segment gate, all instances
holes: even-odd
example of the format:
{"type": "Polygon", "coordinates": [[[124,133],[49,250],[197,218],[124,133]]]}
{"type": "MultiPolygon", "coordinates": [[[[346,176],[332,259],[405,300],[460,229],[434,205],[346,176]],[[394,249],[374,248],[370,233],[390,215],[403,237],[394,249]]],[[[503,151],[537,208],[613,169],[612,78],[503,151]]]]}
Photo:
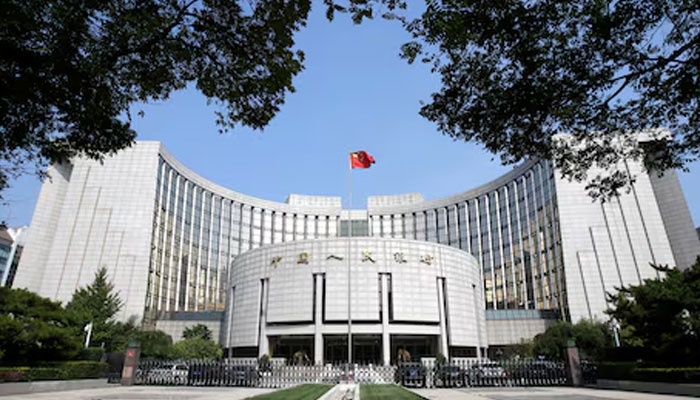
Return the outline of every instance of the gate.
{"type": "Polygon", "coordinates": [[[428,384],[434,387],[473,387],[496,386],[555,386],[567,384],[567,372],[563,362],[530,360],[517,360],[496,362],[490,361],[460,360],[442,364],[433,363],[429,367],[428,384]]]}
{"type": "Polygon", "coordinates": [[[124,365],[125,356],[124,352],[118,352],[116,353],[107,353],[105,361],[106,361],[108,365],[107,374],[108,383],[118,383],[121,381],[121,377],[124,365]]]}
{"type": "MultiPolygon", "coordinates": [[[[358,383],[393,383],[413,387],[474,387],[497,386],[551,386],[567,384],[567,373],[563,362],[528,360],[493,362],[472,360],[456,360],[448,363],[422,362],[403,363],[398,366],[355,365],[348,371],[345,364],[310,366],[294,366],[277,364],[259,365],[255,359],[243,360],[200,361],[196,360],[141,360],[135,374],[134,383],[138,385],[235,386],[269,388],[281,388],[304,383],[319,383],[336,384],[350,379],[358,383]]],[[[590,379],[591,374],[587,372],[586,376],[590,379]]]]}

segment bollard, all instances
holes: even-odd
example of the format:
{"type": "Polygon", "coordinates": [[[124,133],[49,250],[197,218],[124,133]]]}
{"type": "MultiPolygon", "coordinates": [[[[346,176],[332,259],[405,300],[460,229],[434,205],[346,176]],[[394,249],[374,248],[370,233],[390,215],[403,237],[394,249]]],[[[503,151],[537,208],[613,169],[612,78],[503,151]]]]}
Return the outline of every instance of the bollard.
{"type": "Polygon", "coordinates": [[[575,341],[570,339],[567,344],[567,372],[568,378],[570,385],[577,387],[583,385],[579,355],[578,349],[575,344],[575,341]]]}
{"type": "Polygon", "coordinates": [[[128,347],[125,353],[124,367],[122,373],[121,385],[126,386],[130,386],[134,384],[134,377],[136,372],[138,368],[140,355],[140,349],[138,346],[128,347]]]}

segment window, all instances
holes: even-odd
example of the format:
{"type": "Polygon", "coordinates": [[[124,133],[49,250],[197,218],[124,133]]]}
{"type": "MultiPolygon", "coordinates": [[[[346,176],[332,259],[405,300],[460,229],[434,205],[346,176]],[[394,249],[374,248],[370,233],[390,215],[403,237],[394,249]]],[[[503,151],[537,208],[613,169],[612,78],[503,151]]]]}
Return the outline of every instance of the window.
{"type": "Polygon", "coordinates": [[[364,237],[369,236],[369,224],[367,220],[340,220],[340,230],[339,237],[350,237],[350,221],[352,224],[352,237],[364,237]]]}

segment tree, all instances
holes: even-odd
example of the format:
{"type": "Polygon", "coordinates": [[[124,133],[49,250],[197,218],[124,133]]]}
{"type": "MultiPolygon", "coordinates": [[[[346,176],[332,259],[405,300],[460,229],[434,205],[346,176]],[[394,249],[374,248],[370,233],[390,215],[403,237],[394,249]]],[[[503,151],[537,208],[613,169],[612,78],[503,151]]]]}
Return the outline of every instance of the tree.
{"type": "Polygon", "coordinates": [[[270,372],[272,368],[272,363],[269,355],[267,354],[263,354],[258,360],[258,370],[262,372],[270,372]]]}
{"type": "Polygon", "coordinates": [[[134,103],[167,99],[172,92],[193,83],[201,93],[221,107],[215,114],[222,132],[239,124],[261,130],[278,112],[287,91],[294,91],[291,78],[302,70],[303,52],[293,50],[293,34],[305,25],[310,6],[310,0],[240,2],[216,0],[164,0],[87,2],[78,0],[47,1],[39,0],[7,0],[0,5],[0,189],[6,186],[8,179],[21,173],[30,162],[43,170],[47,163],[64,161],[77,154],[96,159],[129,146],[136,135],[130,126],[130,108],[134,103]]]}
{"type": "Polygon", "coordinates": [[[606,324],[599,322],[587,320],[582,320],[577,323],[572,325],[572,336],[580,352],[582,359],[599,360],[603,359],[607,351],[612,347],[613,339],[610,330],[606,324]]]}
{"type": "Polygon", "coordinates": [[[442,78],[442,86],[420,110],[420,114],[437,125],[440,132],[455,139],[476,142],[500,157],[504,165],[532,157],[553,158],[565,176],[579,180],[589,179],[588,188],[593,196],[611,196],[634,179],[622,160],[640,160],[650,172],[681,167],[698,158],[700,148],[700,2],[690,0],[550,1],[429,0],[423,14],[414,19],[398,11],[407,5],[402,0],[347,0],[337,3],[327,0],[330,18],[337,11],[350,13],[356,23],[379,14],[386,18],[400,21],[414,39],[401,47],[401,55],[411,63],[417,60],[429,64],[442,78]],[[566,140],[553,140],[558,133],[568,133],[566,140]],[[670,130],[653,130],[661,126],[670,130]]]}
{"type": "Polygon", "coordinates": [[[663,275],[659,278],[647,279],[641,284],[621,288],[616,294],[609,296],[610,308],[607,313],[618,320],[623,329],[623,345],[637,344],[654,361],[676,364],[695,365],[700,347],[700,285],[700,257],[691,268],[681,270],[660,266],[654,266],[663,275]]]}
{"type": "Polygon", "coordinates": [[[527,359],[533,357],[533,341],[522,339],[519,343],[507,346],[504,347],[498,358],[507,359],[527,359]]]}
{"type": "Polygon", "coordinates": [[[66,307],[74,322],[81,328],[90,323],[93,323],[91,342],[98,344],[105,343],[106,351],[114,351],[112,343],[115,338],[114,335],[118,329],[124,328],[118,327],[113,319],[117,312],[121,310],[123,303],[119,297],[118,293],[115,293],[113,284],[108,279],[106,268],[102,267],[96,272],[94,281],[89,285],[83,288],[76,290],[71,300],[66,307]]]}
{"type": "Polygon", "coordinates": [[[174,358],[175,352],[171,336],[162,331],[151,331],[137,330],[132,333],[129,341],[137,342],[140,347],[140,357],[144,358],[167,359],[174,358]]]}
{"type": "Polygon", "coordinates": [[[304,349],[300,349],[295,352],[292,357],[294,365],[309,365],[311,361],[306,350],[304,349]]]}
{"type": "Polygon", "coordinates": [[[547,359],[554,360],[562,360],[565,356],[565,350],[567,346],[567,341],[572,337],[571,327],[570,323],[563,321],[558,321],[557,323],[547,328],[545,332],[540,334],[536,335],[534,339],[533,352],[535,356],[543,356],[547,359]]]}
{"type": "Polygon", "coordinates": [[[532,352],[537,356],[543,356],[548,359],[553,360],[563,360],[566,356],[566,350],[569,340],[573,339],[581,354],[582,358],[596,360],[601,359],[604,355],[606,350],[611,347],[612,340],[606,326],[602,323],[583,320],[575,324],[564,321],[559,321],[547,328],[545,332],[534,336],[532,352]]]}
{"type": "Polygon", "coordinates": [[[5,287],[0,287],[0,352],[3,364],[28,365],[39,361],[64,360],[71,359],[77,355],[81,347],[81,337],[70,324],[70,319],[65,309],[58,303],[42,297],[23,289],[12,289],[5,287]]]}
{"type": "Polygon", "coordinates": [[[212,333],[210,329],[206,325],[202,324],[198,324],[191,327],[189,327],[184,330],[182,335],[183,339],[200,338],[207,340],[212,340],[212,333]]]}
{"type": "Polygon", "coordinates": [[[211,340],[200,337],[191,337],[175,343],[174,348],[174,357],[180,359],[195,359],[212,360],[221,358],[222,354],[222,350],[218,344],[211,340]]]}
{"type": "Polygon", "coordinates": [[[116,321],[111,330],[111,337],[110,337],[108,350],[114,352],[120,352],[125,351],[129,343],[129,340],[137,330],[137,319],[135,315],[130,318],[126,322],[116,321]]]}

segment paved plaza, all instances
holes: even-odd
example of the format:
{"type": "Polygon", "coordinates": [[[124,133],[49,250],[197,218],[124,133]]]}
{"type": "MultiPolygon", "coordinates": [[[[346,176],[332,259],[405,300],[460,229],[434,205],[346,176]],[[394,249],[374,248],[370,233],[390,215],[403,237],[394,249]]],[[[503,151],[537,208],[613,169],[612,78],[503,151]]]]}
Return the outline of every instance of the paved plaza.
{"type": "Polygon", "coordinates": [[[416,389],[412,391],[430,400],[556,400],[560,399],[573,400],[646,400],[679,399],[687,399],[689,397],[610,390],[564,387],[523,387],[521,388],[490,388],[468,389],[416,389]]]}
{"type": "MultiPolygon", "coordinates": [[[[242,388],[156,386],[137,386],[127,387],[116,386],[101,388],[5,396],[0,396],[0,399],[27,400],[209,400],[239,400],[274,391],[274,389],[242,388]]],[[[560,387],[531,387],[527,388],[453,389],[415,389],[414,392],[430,400],[552,400],[560,399],[575,400],[651,400],[674,399],[688,399],[688,397],[641,393],[621,391],[560,387]]]]}
{"type": "Polygon", "coordinates": [[[9,399],[18,400],[239,400],[274,391],[276,389],[248,388],[211,387],[154,386],[138,386],[124,387],[116,385],[111,387],[64,391],[36,393],[32,394],[0,396],[1,400],[9,399]]]}

